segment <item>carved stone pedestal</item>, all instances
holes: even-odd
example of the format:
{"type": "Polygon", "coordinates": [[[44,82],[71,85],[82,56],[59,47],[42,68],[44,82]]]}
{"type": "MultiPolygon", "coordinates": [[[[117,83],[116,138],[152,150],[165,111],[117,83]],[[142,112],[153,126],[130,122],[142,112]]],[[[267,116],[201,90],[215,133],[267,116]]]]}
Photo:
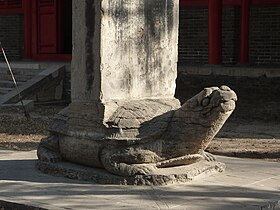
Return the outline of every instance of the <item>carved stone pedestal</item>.
{"type": "Polygon", "coordinates": [[[182,105],[174,97],[177,72],[177,56],[179,9],[179,0],[135,0],[131,1],[109,0],[73,0],[73,49],[71,93],[72,101],[67,110],[60,114],[51,130],[51,136],[42,140],[38,148],[38,168],[47,173],[63,175],[63,176],[102,183],[116,184],[157,185],[189,181],[196,177],[223,171],[225,166],[214,161],[214,157],[204,151],[210,142],[235,108],[236,94],[227,86],[206,88],[182,105]]]}
{"type": "Polygon", "coordinates": [[[212,162],[202,161],[198,163],[191,165],[176,167],[160,169],[157,174],[147,175],[138,175],[131,177],[126,177],[118,176],[114,175],[103,169],[92,168],[79,165],[67,162],[62,162],[54,164],[50,163],[42,162],[38,161],[36,167],[45,173],[58,176],[62,176],[67,178],[93,182],[99,184],[136,185],[165,185],[172,184],[185,183],[190,182],[194,180],[206,178],[214,174],[220,173],[225,170],[225,164],[217,162],[212,162]]]}

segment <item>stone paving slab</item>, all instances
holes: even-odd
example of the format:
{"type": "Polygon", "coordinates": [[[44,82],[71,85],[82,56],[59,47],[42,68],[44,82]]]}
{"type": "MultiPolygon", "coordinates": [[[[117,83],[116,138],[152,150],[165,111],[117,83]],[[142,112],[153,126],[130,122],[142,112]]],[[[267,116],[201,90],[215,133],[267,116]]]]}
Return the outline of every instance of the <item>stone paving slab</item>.
{"type": "Polygon", "coordinates": [[[265,210],[280,209],[280,163],[276,163],[259,160],[242,159],[223,157],[218,157],[219,161],[226,163],[227,168],[225,173],[210,177],[206,180],[197,180],[191,183],[162,186],[126,186],[100,185],[74,180],[46,175],[35,169],[36,151],[26,152],[16,152],[0,150],[0,200],[23,204],[46,209],[173,209],[178,210],[182,209],[199,210],[217,210],[221,209],[232,210],[254,209],[265,210]]]}

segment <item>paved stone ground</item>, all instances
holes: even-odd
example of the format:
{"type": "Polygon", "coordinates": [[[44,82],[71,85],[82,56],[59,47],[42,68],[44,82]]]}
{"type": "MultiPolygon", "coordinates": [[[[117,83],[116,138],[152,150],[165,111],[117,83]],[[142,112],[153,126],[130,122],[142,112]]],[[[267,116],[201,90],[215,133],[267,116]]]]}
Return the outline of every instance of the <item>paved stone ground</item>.
{"type": "MultiPolygon", "coordinates": [[[[274,209],[280,208],[280,162],[276,163],[259,160],[241,159],[219,157],[220,161],[227,163],[227,168],[225,173],[219,176],[214,176],[206,180],[195,181],[191,184],[173,185],[162,187],[144,187],[99,185],[45,175],[35,169],[36,151],[20,152],[0,150],[0,210],[6,210],[12,208],[1,208],[4,200],[47,209],[196,209],[202,210],[236,209],[274,209]]],[[[280,149],[280,134],[279,123],[273,122],[253,122],[231,118],[210,146],[210,151],[218,154],[243,157],[262,158],[279,161],[280,149]]],[[[0,148],[24,150],[36,149],[39,139],[49,134],[45,130],[51,120],[53,114],[58,112],[62,107],[48,107],[44,106],[36,108],[31,114],[32,121],[27,123],[20,111],[16,112],[4,110],[0,110],[0,148]]],[[[16,207],[23,210],[22,206],[16,207]]],[[[35,208],[25,208],[30,210],[35,208]]]]}
{"type": "Polygon", "coordinates": [[[206,180],[197,180],[189,184],[180,184],[157,187],[125,186],[100,185],[57,177],[53,177],[42,173],[35,169],[36,151],[26,152],[4,151],[0,149],[0,200],[8,201],[48,209],[174,209],[178,210],[182,209],[199,210],[245,210],[254,209],[265,210],[280,209],[280,163],[260,160],[241,159],[218,156],[218,160],[226,163],[227,167],[226,172],[220,175],[216,175],[211,177],[206,180]]]}
{"type": "Polygon", "coordinates": [[[235,157],[255,158],[260,159],[265,159],[280,162],[280,122],[272,121],[257,121],[248,119],[230,118],[225,124],[221,130],[214,139],[206,150],[214,154],[235,157]]]}

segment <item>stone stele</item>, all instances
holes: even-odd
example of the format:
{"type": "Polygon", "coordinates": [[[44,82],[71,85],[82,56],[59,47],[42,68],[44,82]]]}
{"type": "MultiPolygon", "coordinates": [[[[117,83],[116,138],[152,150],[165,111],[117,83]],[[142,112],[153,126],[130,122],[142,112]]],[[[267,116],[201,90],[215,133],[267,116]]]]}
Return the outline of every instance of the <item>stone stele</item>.
{"type": "Polygon", "coordinates": [[[42,140],[38,148],[38,158],[37,167],[44,172],[76,179],[89,180],[98,183],[111,184],[158,185],[190,181],[195,178],[223,171],[225,167],[223,163],[218,163],[212,155],[204,151],[235,108],[236,94],[228,86],[206,88],[182,105],[174,97],[177,72],[177,53],[179,12],[179,0],[87,0],[83,1],[73,0],[73,41],[72,80],[72,102],[67,109],[58,114],[51,128],[51,136],[42,140]]]}

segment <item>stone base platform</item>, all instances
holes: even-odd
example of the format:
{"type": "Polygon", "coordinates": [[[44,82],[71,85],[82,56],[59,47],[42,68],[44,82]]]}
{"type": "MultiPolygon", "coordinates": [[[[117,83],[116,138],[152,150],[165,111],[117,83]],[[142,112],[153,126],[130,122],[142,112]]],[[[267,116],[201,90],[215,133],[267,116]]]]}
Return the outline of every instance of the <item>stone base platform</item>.
{"type": "Polygon", "coordinates": [[[87,210],[91,209],[102,210],[114,209],[115,210],[128,210],[135,209],[139,210],[156,209],[167,209],[180,210],[184,209],[199,210],[251,210],[255,209],[272,210],[280,209],[280,163],[260,160],[248,159],[242,159],[218,156],[216,157],[220,162],[224,162],[227,166],[226,171],[203,179],[195,180],[190,183],[177,184],[161,186],[142,186],[120,185],[102,185],[66,178],[47,175],[41,172],[34,167],[37,160],[36,151],[24,152],[0,150],[0,208],[8,209],[37,210],[49,209],[54,210],[87,210]],[[23,208],[24,205],[29,208],[23,208]]]}
{"type": "Polygon", "coordinates": [[[150,185],[148,186],[156,185],[154,186],[182,183],[190,182],[196,179],[204,178],[211,175],[223,172],[225,169],[225,164],[218,162],[213,161],[213,162],[202,161],[191,165],[174,167],[166,168],[162,168],[158,169],[157,173],[152,175],[139,175],[131,177],[123,177],[112,174],[103,169],[92,168],[71,163],[67,162],[52,163],[37,161],[36,163],[36,167],[43,172],[47,174],[86,181],[90,181],[94,183],[100,184],[133,185],[150,185]]]}

